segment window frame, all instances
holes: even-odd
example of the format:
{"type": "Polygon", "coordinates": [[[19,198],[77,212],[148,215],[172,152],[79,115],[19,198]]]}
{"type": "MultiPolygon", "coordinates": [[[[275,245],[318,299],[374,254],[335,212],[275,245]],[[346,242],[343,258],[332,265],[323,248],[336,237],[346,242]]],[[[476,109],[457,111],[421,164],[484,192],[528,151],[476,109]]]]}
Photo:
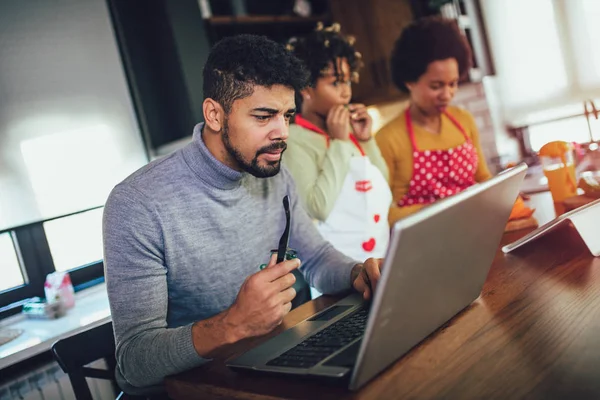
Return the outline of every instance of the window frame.
{"type": "Polygon", "coordinates": [[[588,133],[590,136],[590,141],[579,143],[583,146],[588,145],[595,142],[594,137],[590,123],[590,118],[593,118],[592,113],[588,113],[586,108],[586,112],[569,115],[547,120],[541,120],[523,126],[513,127],[509,127],[508,129],[512,136],[517,139],[522,155],[526,158],[536,158],[537,153],[531,145],[529,133],[529,128],[536,125],[542,125],[559,122],[565,120],[584,117],[587,119],[588,133]]]}
{"type": "MultiPolygon", "coordinates": [[[[0,233],[12,233],[14,246],[20,262],[22,271],[26,278],[27,283],[0,292],[0,319],[21,312],[23,303],[33,297],[45,298],[44,285],[47,274],[56,272],[51,252],[43,225],[47,221],[64,218],[94,210],[104,206],[99,206],[54,218],[0,231],[0,233]]],[[[91,286],[104,282],[104,264],[102,259],[97,261],[68,270],[73,285],[76,292],[91,286]]]]}

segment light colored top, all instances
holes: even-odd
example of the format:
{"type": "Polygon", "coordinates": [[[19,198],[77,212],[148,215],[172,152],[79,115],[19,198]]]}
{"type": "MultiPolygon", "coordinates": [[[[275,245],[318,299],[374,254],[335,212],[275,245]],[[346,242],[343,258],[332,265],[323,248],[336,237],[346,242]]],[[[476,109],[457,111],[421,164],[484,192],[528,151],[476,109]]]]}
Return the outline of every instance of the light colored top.
{"type": "MultiPolygon", "coordinates": [[[[329,137],[296,124],[291,124],[288,142],[288,147],[283,156],[283,162],[294,178],[298,191],[308,213],[311,217],[320,221],[325,221],[329,215],[340,193],[350,166],[350,158],[362,156],[358,147],[350,140],[329,139],[329,137]]],[[[386,179],[388,179],[388,169],[375,140],[371,139],[365,142],[359,142],[362,149],[373,165],[377,167],[386,179]]]]}
{"type": "MultiPolygon", "coordinates": [[[[413,173],[413,150],[409,134],[407,130],[405,114],[403,113],[379,131],[375,138],[389,169],[389,180],[393,196],[393,203],[388,216],[390,226],[396,221],[421,209],[424,205],[413,205],[400,207],[396,205],[407,193],[413,173]]],[[[430,132],[413,122],[414,135],[419,150],[447,150],[463,144],[466,140],[462,132],[446,117],[442,115],[441,124],[441,130],[439,134],[430,132]]],[[[471,140],[477,151],[479,162],[475,175],[475,181],[481,182],[491,178],[479,141],[479,134],[473,117],[469,112],[461,108],[451,106],[447,110],[461,125],[471,140]]]]}
{"type": "Polygon", "coordinates": [[[208,361],[197,354],[193,345],[191,328],[193,323],[216,315],[232,305],[244,280],[258,271],[261,264],[268,262],[271,249],[276,248],[285,226],[285,216],[281,199],[288,194],[291,201],[291,218],[290,247],[296,249],[303,263],[300,270],[309,284],[323,293],[335,293],[351,288],[351,270],[356,262],[340,253],[321,237],[313,223],[299,203],[293,180],[285,168],[274,177],[262,179],[233,170],[214,158],[202,140],[201,124],[195,128],[193,142],[169,156],[152,162],[129,177],[112,191],[104,211],[104,249],[107,286],[116,339],[117,377],[120,385],[132,392],[131,388],[160,384],[165,377],[197,366],[208,361]]]}

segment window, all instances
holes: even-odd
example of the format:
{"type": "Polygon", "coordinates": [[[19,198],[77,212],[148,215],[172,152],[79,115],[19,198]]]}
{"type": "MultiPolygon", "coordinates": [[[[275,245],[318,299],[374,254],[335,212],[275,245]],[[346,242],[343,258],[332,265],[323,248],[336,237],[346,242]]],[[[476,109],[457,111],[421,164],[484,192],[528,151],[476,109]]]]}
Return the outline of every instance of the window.
{"type": "MultiPolygon", "coordinates": [[[[583,100],[600,97],[600,47],[596,45],[600,40],[600,2],[596,0],[501,0],[482,0],[482,8],[494,60],[500,100],[503,106],[504,121],[513,126],[526,126],[531,124],[532,114],[575,105],[580,111],[583,100]]],[[[549,120],[558,118],[553,116],[549,120]]]]}
{"type": "Polygon", "coordinates": [[[18,312],[18,303],[27,298],[44,295],[45,276],[55,271],[69,271],[76,290],[103,279],[101,218],[103,204],[114,185],[145,164],[148,158],[112,24],[110,13],[106,1],[57,0],[50,2],[24,2],[20,0],[1,0],[0,8],[0,73],[2,108],[0,112],[0,239],[0,308],[0,312],[18,312]]]}
{"type": "Polygon", "coordinates": [[[2,276],[2,280],[0,280],[0,292],[23,285],[25,282],[25,278],[21,268],[21,264],[18,255],[14,242],[13,235],[9,232],[0,234],[0,276],[2,276]]]}
{"type": "MultiPolygon", "coordinates": [[[[102,218],[103,208],[97,208],[66,216],[16,228],[10,232],[0,234],[0,273],[2,277],[0,287],[0,308],[6,307],[8,314],[19,312],[18,302],[35,296],[44,297],[44,284],[47,274],[57,271],[68,271],[76,291],[103,281],[102,242],[102,218]]],[[[6,315],[2,309],[0,318],[6,315]]]]}
{"type": "Polygon", "coordinates": [[[113,186],[146,163],[148,159],[134,108],[106,2],[100,1],[61,0],[31,3],[18,0],[1,0],[0,5],[0,72],[2,107],[0,116],[0,230],[6,230],[63,216],[102,205],[113,186]]]}
{"type": "Polygon", "coordinates": [[[101,261],[103,257],[102,242],[102,209],[96,209],[82,213],[45,222],[43,225],[56,271],[64,271],[71,270],[86,265],[101,261]]]}
{"type": "Polygon", "coordinates": [[[528,127],[528,136],[530,149],[536,152],[545,144],[551,141],[561,140],[563,141],[581,143],[588,143],[591,139],[596,140],[600,140],[600,120],[596,120],[592,117],[590,117],[588,129],[588,122],[585,116],[578,116],[576,117],[546,123],[536,124],[528,127]],[[590,138],[590,128],[592,133],[592,138],[590,138]]]}

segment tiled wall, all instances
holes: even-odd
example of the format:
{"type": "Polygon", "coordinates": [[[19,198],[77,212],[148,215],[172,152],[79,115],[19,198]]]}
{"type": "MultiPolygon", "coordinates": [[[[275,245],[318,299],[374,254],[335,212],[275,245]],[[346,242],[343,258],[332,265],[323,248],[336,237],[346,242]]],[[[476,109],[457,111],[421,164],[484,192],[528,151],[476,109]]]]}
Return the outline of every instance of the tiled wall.
{"type": "Polygon", "coordinates": [[[453,103],[466,109],[472,113],[479,130],[481,146],[491,171],[498,172],[509,163],[514,163],[519,161],[521,157],[517,140],[509,135],[509,133],[501,117],[501,105],[496,95],[495,80],[493,77],[486,77],[483,82],[472,83],[461,85],[459,90],[456,95],[453,103]]]}
{"type": "Polygon", "coordinates": [[[484,88],[482,83],[472,83],[461,85],[452,104],[464,108],[472,113],[479,131],[481,147],[491,170],[498,171],[500,166],[499,157],[496,144],[496,136],[494,131],[494,127],[484,88]]]}

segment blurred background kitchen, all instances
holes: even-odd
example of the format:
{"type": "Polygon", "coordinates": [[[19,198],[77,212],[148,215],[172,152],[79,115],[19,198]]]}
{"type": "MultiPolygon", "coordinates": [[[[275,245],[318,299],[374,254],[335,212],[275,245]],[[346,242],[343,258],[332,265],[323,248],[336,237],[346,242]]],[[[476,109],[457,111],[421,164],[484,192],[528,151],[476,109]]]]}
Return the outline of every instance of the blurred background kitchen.
{"type": "MultiPolygon", "coordinates": [[[[266,35],[281,42],[313,30],[318,22],[341,24],[343,33],[355,35],[365,65],[355,86],[353,101],[367,104],[377,130],[405,110],[407,98],[391,82],[389,64],[392,47],[404,27],[416,18],[438,14],[455,20],[473,48],[473,66],[453,102],[474,114],[487,163],[494,174],[524,159],[531,167],[522,192],[550,196],[538,153],[544,144],[558,140],[567,143],[576,165],[576,178],[598,176],[600,129],[597,109],[600,105],[600,30],[600,0],[139,0],[1,0],[0,5],[0,399],[74,399],[68,379],[52,359],[49,350],[53,341],[110,320],[103,279],[101,226],[102,206],[113,186],[137,168],[184,145],[191,139],[192,126],[202,120],[202,69],[210,47],[224,36],[246,33],[266,35]],[[47,274],[67,271],[75,293],[75,307],[59,318],[25,318],[22,306],[36,297],[44,299],[47,274]]],[[[93,383],[94,398],[115,398],[111,384],[93,383]]],[[[570,197],[586,196],[581,185],[570,197]]]]}

